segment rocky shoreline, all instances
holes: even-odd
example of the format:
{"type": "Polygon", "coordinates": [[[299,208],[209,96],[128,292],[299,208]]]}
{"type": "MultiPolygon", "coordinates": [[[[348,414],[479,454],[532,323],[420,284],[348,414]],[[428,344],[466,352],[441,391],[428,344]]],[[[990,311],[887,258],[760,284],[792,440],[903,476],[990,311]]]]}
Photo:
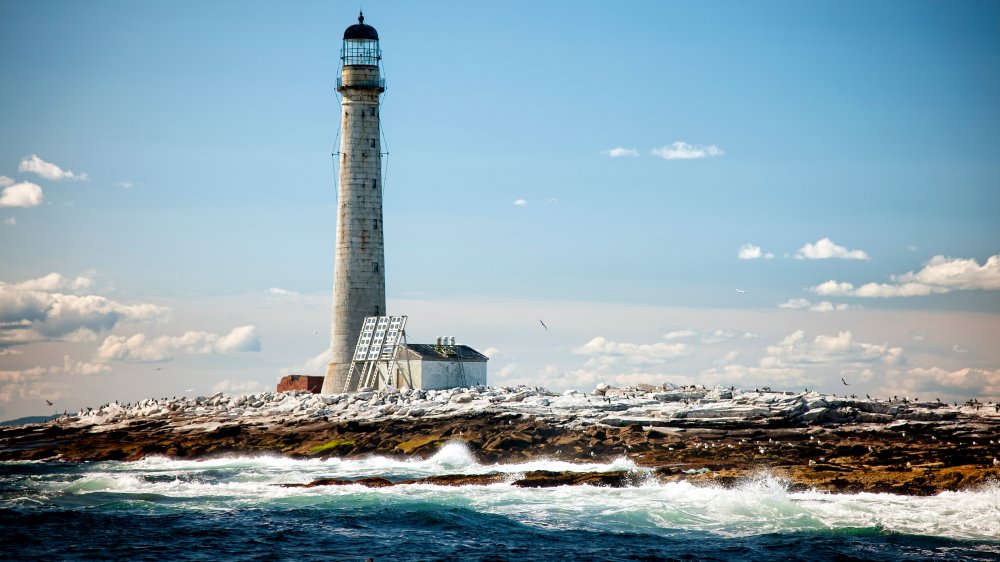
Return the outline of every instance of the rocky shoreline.
{"type": "MultiPolygon", "coordinates": [[[[55,460],[65,461],[136,460],[149,456],[194,459],[228,455],[279,455],[299,458],[358,457],[362,456],[429,457],[446,443],[460,441],[483,463],[508,463],[543,458],[585,462],[605,462],[625,456],[640,469],[622,472],[529,473],[513,479],[495,474],[439,476],[431,483],[459,485],[504,482],[527,487],[575,484],[629,486],[652,480],[732,485],[764,473],[786,480],[791,488],[841,492],[886,492],[916,496],[997,484],[1000,474],[1000,414],[994,404],[971,401],[961,406],[940,403],[844,397],[817,393],[671,386],[618,389],[601,385],[591,393],[568,392],[558,395],[532,387],[451,389],[443,391],[381,390],[335,395],[291,393],[147,400],[134,404],[112,404],[67,415],[48,423],[0,428],[0,461],[55,460]]],[[[375,486],[410,484],[373,478],[362,481],[317,481],[310,485],[361,484],[375,486]]]]}

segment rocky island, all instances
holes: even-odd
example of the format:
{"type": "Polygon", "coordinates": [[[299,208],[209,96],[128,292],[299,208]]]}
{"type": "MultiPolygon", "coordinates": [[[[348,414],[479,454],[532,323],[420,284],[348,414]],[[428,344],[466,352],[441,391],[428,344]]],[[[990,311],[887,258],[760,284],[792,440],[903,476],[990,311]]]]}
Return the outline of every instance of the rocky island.
{"type": "MultiPolygon", "coordinates": [[[[136,460],[149,456],[195,459],[232,455],[281,455],[299,458],[356,457],[368,455],[428,457],[450,442],[461,442],[483,463],[508,463],[543,458],[590,463],[625,458],[641,469],[599,473],[539,471],[520,475],[510,483],[520,486],[551,486],[569,484],[629,486],[648,479],[729,485],[765,472],[788,482],[789,488],[844,492],[881,492],[922,495],[994,484],[1000,480],[1000,405],[971,400],[962,405],[897,398],[861,398],[818,393],[672,385],[614,388],[601,384],[591,393],[569,391],[558,395],[537,387],[480,387],[434,391],[403,389],[365,389],[353,394],[265,393],[236,396],[152,399],[132,404],[114,403],[82,410],[47,423],[0,428],[0,461],[29,460],[67,461],[136,460]]],[[[433,476],[434,484],[487,484],[510,477],[501,474],[433,476]]],[[[308,486],[356,483],[379,487],[408,483],[369,477],[363,481],[316,480],[308,486]]]]}

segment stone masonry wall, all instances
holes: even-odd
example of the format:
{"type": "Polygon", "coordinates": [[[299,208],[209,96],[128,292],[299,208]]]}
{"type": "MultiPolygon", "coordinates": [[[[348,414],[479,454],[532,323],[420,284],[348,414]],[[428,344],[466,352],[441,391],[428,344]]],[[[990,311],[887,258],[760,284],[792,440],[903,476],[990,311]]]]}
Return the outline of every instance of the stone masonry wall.
{"type": "Polygon", "coordinates": [[[324,394],[356,390],[356,379],[351,388],[344,387],[356,343],[365,317],[386,314],[385,296],[384,247],[382,217],[382,190],[379,115],[379,72],[377,67],[359,66],[345,66],[342,70],[342,118],[339,162],[338,209],[335,260],[335,275],[331,351],[332,355],[323,387],[324,394]]]}

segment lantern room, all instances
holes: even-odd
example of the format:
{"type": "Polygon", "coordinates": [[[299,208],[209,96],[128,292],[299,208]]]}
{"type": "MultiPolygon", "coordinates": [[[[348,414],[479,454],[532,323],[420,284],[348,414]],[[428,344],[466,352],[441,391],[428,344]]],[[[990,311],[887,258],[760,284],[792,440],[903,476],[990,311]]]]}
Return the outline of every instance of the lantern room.
{"type": "Polygon", "coordinates": [[[371,26],[364,23],[364,15],[360,12],[357,24],[349,26],[344,32],[341,59],[343,66],[378,66],[381,56],[377,31],[371,26]]]}

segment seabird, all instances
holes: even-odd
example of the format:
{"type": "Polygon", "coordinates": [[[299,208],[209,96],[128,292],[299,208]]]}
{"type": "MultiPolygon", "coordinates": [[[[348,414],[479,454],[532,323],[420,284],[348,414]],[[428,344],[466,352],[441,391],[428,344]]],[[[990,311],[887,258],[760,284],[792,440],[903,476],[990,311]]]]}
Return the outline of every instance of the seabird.
{"type": "Polygon", "coordinates": [[[849,385],[844,378],[841,378],[842,383],[846,386],[849,385]]]}
{"type": "Polygon", "coordinates": [[[47,405],[51,407],[52,406],[54,405],[53,402],[50,401],[46,399],[45,401],[47,405]]]}
{"type": "Polygon", "coordinates": [[[539,320],[540,323],[547,332],[547,328],[548,329],[545,323],[540,319],[539,320]]]}
{"type": "Polygon", "coordinates": [[[740,294],[745,294],[746,292],[747,291],[738,288],[737,287],[736,292],[740,294]]]}

